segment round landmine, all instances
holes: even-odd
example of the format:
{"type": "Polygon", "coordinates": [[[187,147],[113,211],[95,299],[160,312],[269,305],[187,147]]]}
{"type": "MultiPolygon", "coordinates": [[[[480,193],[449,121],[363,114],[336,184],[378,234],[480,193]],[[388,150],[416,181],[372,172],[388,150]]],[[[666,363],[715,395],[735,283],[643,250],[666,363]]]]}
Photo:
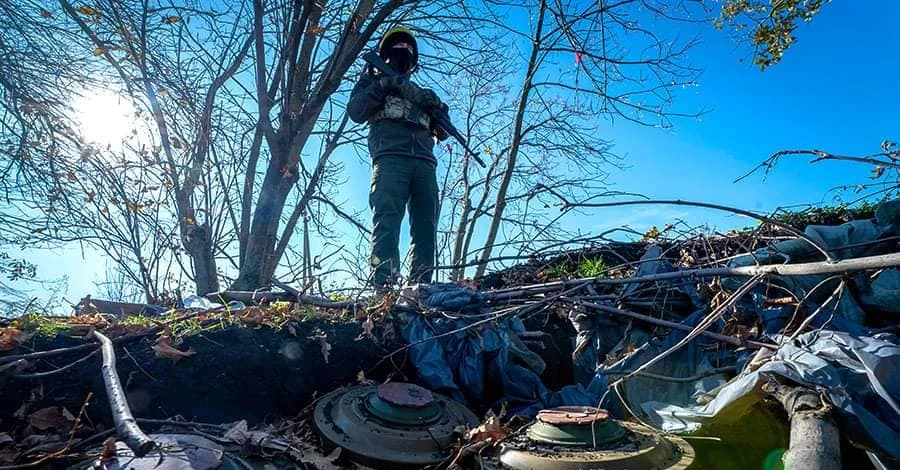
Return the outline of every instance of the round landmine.
{"type": "Polygon", "coordinates": [[[444,451],[454,444],[460,426],[474,427],[478,425],[478,418],[462,405],[414,384],[400,383],[390,383],[377,386],[360,386],[337,390],[322,397],[314,409],[314,421],[316,429],[328,443],[342,448],[355,460],[366,465],[382,468],[415,467],[437,463],[447,457],[444,451]]]}
{"type": "Polygon", "coordinates": [[[684,470],[693,462],[694,454],[690,445],[682,439],[672,436],[664,436],[652,429],[637,424],[610,419],[606,410],[590,407],[561,407],[541,411],[525,433],[508,439],[501,447],[500,461],[505,468],[517,470],[588,470],[593,469],[616,470],[653,469],[684,470]]]}

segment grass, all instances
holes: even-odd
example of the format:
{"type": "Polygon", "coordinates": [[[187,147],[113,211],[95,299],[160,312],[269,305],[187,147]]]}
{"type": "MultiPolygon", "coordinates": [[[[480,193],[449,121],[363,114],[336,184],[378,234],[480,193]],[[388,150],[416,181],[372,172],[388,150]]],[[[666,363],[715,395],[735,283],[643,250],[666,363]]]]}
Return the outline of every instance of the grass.
{"type": "Polygon", "coordinates": [[[566,277],[568,277],[570,273],[565,263],[560,263],[552,265],[545,269],[542,273],[548,279],[556,279],[566,277]]]}
{"type": "Polygon", "coordinates": [[[54,336],[61,333],[68,333],[71,329],[72,325],[63,317],[56,317],[44,316],[32,311],[31,311],[21,317],[13,321],[12,326],[20,330],[31,332],[40,336],[54,336]]]}
{"type": "Polygon", "coordinates": [[[608,269],[602,258],[595,258],[593,259],[586,259],[581,262],[578,268],[578,271],[582,277],[597,277],[603,274],[608,269]]]}

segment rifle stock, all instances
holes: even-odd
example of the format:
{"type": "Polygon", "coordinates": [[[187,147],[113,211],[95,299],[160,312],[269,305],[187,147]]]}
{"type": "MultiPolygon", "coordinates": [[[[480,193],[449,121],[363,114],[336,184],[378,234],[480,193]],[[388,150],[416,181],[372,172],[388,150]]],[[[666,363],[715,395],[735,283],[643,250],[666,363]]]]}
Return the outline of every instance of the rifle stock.
{"type": "MultiPolygon", "coordinates": [[[[468,154],[472,156],[479,165],[484,168],[486,165],[480,157],[478,153],[470,149],[466,140],[451,122],[448,114],[443,112],[436,112],[431,115],[437,126],[460,143],[468,154]]],[[[392,68],[378,55],[376,51],[369,51],[363,55],[363,58],[368,64],[377,69],[384,75],[390,77],[398,75],[396,71],[392,68]]]]}

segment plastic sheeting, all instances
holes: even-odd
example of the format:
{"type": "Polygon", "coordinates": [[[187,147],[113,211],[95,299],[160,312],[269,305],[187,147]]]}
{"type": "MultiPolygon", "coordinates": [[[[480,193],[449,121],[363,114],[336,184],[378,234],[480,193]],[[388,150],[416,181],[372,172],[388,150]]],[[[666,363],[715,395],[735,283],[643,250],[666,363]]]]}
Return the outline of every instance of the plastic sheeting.
{"type": "MultiPolygon", "coordinates": [[[[757,369],[739,375],[730,381],[721,375],[713,375],[688,382],[668,381],[642,376],[633,377],[620,386],[607,406],[624,408],[619,413],[635,412],[641,418],[669,432],[684,433],[696,431],[705,422],[714,418],[717,422],[736,421],[764,397],[759,387],[768,374],[822,391],[834,407],[843,435],[859,446],[900,460],[900,382],[896,378],[900,368],[900,348],[894,335],[876,335],[863,325],[867,312],[900,313],[900,272],[896,268],[881,271],[875,276],[855,275],[843,293],[841,302],[831,308],[824,308],[810,325],[821,330],[800,335],[794,342],[780,344],[787,340],[778,334],[792,318],[795,307],[764,307],[763,293],[753,292],[741,301],[739,310],[758,317],[764,334],[782,346],[757,369]]],[[[895,242],[877,243],[881,239],[896,236],[900,227],[900,199],[880,205],[875,219],[849,222],[838,226],[810,226],[804,232],[825,247],[836,257],[844,259],[870,255],[894,249],[895,242]]],[[[647,371],[653,374],[678,378],[703,376],[704,372],[722,365],[735,364],[740,372],[751,362],[759,362],[745,350],[733,358],[711,347],[713,341],[700,337],[647,371]]],[[[590,389],[604,388],[685,337],[685,332],[675,331],[665,338],[655,338],[613,365],[597,367],[590,389]]],[[[802,240],[789,240],[733,261],[731,267],[762,263],[789,263],[820,259],[821,255],[802,240]]],[[[785,277],[772,275],[770,280],[800,296],[808,296],[807,308],[815,308],[837,288],[837,278],[812,291],[827,275],[785,277]]],[[[581,316],[575,327],[587,335],[596,335],[600,329],[581,316]]],[[[723,286],[734,290],[743,281],[739,278],[723,279],[723,286]]],[[[701,310],[682,321],[692,327],[703,316],[701,310]]],[[[668,269],[662,262],[657,266],[651,264],[646,268],[660,272],[668,269]]],[[[721,329],[721,322],[710,330],[721,329]]]]}
{"type": "Polygon", "coordinates": [[[481,296],[472,289],[452,284],[416,285],[403,291],[394,314],[402,336],[409,345],[409,357],[424,385],[433,390],[451,397],[457,401],[477,408],[483,405],[495,405],[505,401],[512,412],[532,416],[542,408],[565,405],[596,405],[595,397],[579,386],[571,386],[557,392],[550,391],[541,381],[540,374],[545,368],[543,361],[525,346],[517,336],[526,330],[520,319],[514,316],[507,316],[497,320],[484,305],[481,296]],[[464,310],[468,315],[457,315],[464,310]]]}
{"type": "Polygon", "coordinates": [[[679,400],[670,393],[662,396],[666,398],[665,402],[658,399],[642,401],[640,407],[649,421],[667,432],[683,433],[697,430],[704,421],[717,416],[739,417],[745,409],[755,404],[762,398],[761,387],[766,375],[777,376],[819,391],[828,397],[829,403],[838,409],[837,417],[843,434],[855,444],[866,449],[882,452],[894,459],[900,459],[900,382],[896,378],[900,372],[900,347],[893,336],[869,337],[854,337],[845,333],[830,331],[804,333],[793,342],[784,344],[757,370],[739,375],[718,391],[712,399],[704,404],[689,404],[691,400],[679,400]]]}
{"type": "MultiPolygon", "coordinates": [[[[852,221],[836,226],[809,225],[804,233],[836,259],[847,259],[873,255],[896,250],[896,242],[875,243],[876,241],[900,235],[900,199],[881,203],[876,210],[876,218],[869,220],[852,221]]],[[[865,321],[865,309],[900,314],[900,270],[893,268],[882,271],[874,279],[863,274],[854,276],[841,295],[835,318],[842,319],[860,325],[865,321]]],[[[757,251],[753,254],[737,258],[729,264],[730,268],[757,264],[794,263],[822,260],[822,254],[805,240],[795,239],[777,243],[757,251]]],[[[808,297],[811,302],[821,303],[834,291],[840,281],[836,276],[830,281],[816,288],[831,275],[770,276],[769,280],[792,292],[799,297],[808,297]]],[[[723,286],[733,291],[745,280],[737,277],[723,280],[723,286]]]]}
{"type": "MultiPolygon", "coordinates": [[[[900,348],[894,335],[875,335],[862,325],[868,309],[891,313],[900,313],[900,271],[890,268],[873,277],[855,276],[839,304],[823,310],[810,325],[821,329],[784,344],[761,365],[750,350],[735,352],[701,336],[642,374],[629,379],[608,393],[609,385],[684,338],[686,332],[674,331],[664,338],[651,338],[642,330],[623,327],[606,317],[575,308],[568,317],[576,330],[576,385],[552,393],[538,377],[546,365],[517,338],[525,328],[517,316],[494,318],[479,292],[452,284],[421,285],[404,291],[394,315],[404,340],[410,345],[409,356],[425,386],[469,405],[493,405],[505,401],[514,412],[531,416],[542,408],[564,405],[595,405],[600,401],[619,415],[633,413],[667,431],[682,433],[696,431],[706,420],[737,420],[764,397],[760,387],[766,376],[775,376],[822,391],[836,410],[842,433],[857,445],[900,460],[900,382],[894,378],[900,371],[900,348]],[[643,344],[614,364],[602,367],[603,357],[619,352],[630,344],[643,344]],[[730,381],[718,369],[730,365],[743,372],[730,381]],[[690,380],[661,380],[658,375],[690,380]]],[[[900,200],[879,206],[874,220],[848,222],[837,227],[809,226],[805,232],[840,259],[871,255],[894,245],[869,242],[897,235],[900,228],[900,200]]],[[[794,307],[766,307],[764,292],[752,292],[741,300],[738,311],[758,318],[764,337],[785,342],[778,334],[794,315],[794,307]]],[[[792,239],[731,262],[731,267],[758,263],[794,263],[821,257],[806,242],[792,239]]],[[[698,309],[682,321],[692,327],[704,316],[707,307],[691,282],[674,281],[653,286],[679,295],[698,309]]],[[[772,281],[802,297],[810,293],[826,276],[770,277],[772,281]]],[[[666,272],[676,269],[651,248],[644,258],[639,275],[666,272]]],[[[820,304],[836,288],[836,284],[822,286],[808,297],[808,308],[820,304]]],[[[741,279],[722,279],[726,287],[737,288],[741,279]]],[[[718,331],[725,325],[721,320],[709,330],[718,331]]]]}

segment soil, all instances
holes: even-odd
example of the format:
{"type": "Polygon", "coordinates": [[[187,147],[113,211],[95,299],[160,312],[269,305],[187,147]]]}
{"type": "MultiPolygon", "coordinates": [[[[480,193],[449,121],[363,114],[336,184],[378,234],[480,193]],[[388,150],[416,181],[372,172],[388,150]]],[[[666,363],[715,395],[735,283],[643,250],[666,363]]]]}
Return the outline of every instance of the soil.
{"type": "MultiPolygon", "coordinates": [[[[370,340],[355,340],[361,331],[356,323],[335,323],[313,320],[300,323],[295,336],[285,329],[234,327],[184,338],[179,350],[193,349],[197,354],[176,361],[156,357],[151,347],[155,338],[149,337],[117,348],[117,368],[134,415],[143,418],[168,418],[180,416],[189,421],[223,423],[244,419],[253,424],[277,416],[295,416],[316,397],[343,385],[355,382],[360,370],[375,377],[385,372],[369,370],[385,352],[370,340]],[[316,329],[324,331],[331,346],[326,364],[320,339],[310,339],[316,329]]],[[[90,391],[95,395],[87,411],[90,419],[112,424],[96,357],[57,375],[35,381],[10,379],[2,386],[3,392],[0,396],[0,416],[11,418],[38,388],[38,399],[28,405],[31,410],[60,405],[75,415],[90,391]]],[[[58,335],[52,338],[38,337],[27,345],[37,351],[83,344],[84,340],[58,335]]],[[[62,366],[81,358],[86,353],[80,352],[51,357],[40,363],[41,371],[62,366]]],[[[21,347],[8,354],[28,352],[21,347]]]]}

